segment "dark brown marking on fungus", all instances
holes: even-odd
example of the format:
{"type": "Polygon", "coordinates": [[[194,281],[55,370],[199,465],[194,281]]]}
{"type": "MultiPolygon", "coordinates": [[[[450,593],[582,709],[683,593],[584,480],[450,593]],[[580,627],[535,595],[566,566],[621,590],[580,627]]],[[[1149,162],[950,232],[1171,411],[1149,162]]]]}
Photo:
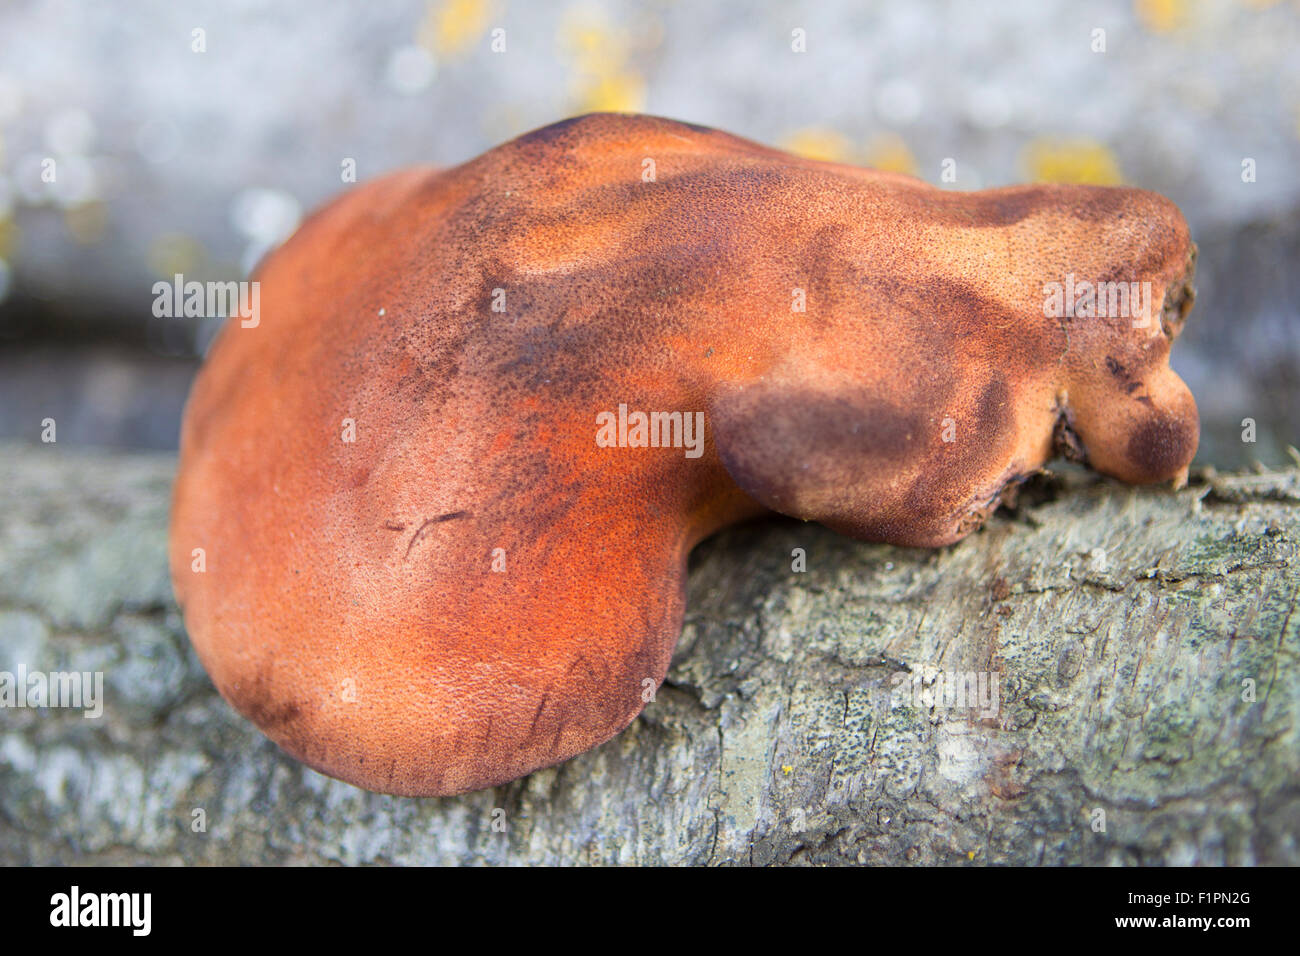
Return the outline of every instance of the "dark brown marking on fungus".
{"type": "Polygon", "coordinates": [[[1194,453],[1197,442],[1196,431],[1188,429],[1182,421],[1161,415],[1139,425],[1128,440],[1127,453],[1135,468],[1145,475],[1152,476],[1147,480],[1156,480],[1175,471],[1186,464],[1194,453]]]}
{"type": "Polygon", "coordinates": [[[1009,423],[1012,413],[1012,397],[1006,381],[999,375],[985,385],[980,396],[977,409],[979,427],[983,433],[994,434],[1009,423]]]}
{"type": "Polygon", "coordinates": [[[549,699],[549,690],[543,692],[542,696],[538,704],[530,726],[530,734],[535,733],[539,722],[549,699]]]}
{"type": "Polygon", "coordinates": [[[574,140],[575,129],[587,120],[588,116],[574,116],[548,125],[524,134],[514,141],[518,146],[523,147],[538,145],[545,145],[550,146],[559,143],[571,144],[574,140]]]}
{"type": "Polygon", "coordinates": [[[1073,427],[1073,416],[1068,408],[1061,408],[1054,422],[1052,444],[1054,454],[1069,461],[1082,464],[1087,464],[1087,454],[1082,442],[1073,427]]]}
{"type": "Polygon", "coordinates": [[[412,549],[421,538],[429,527],[434,525],[469,516],[467,511],[455,511],[427,519],[422,523],[412,537],[406,550],[406,556],[409,556],[412,549]]]}
{"type": "Polygon", "coordinates": [[[1197,250],[1195,243],[1189,243],[1190,247],[1187,254],[1184,271],[1166,288],[1160,315],[1162,331],[1171,340],[1177,337],[1195,301],[1196,293],[1193,280],[1197,250]]]}
{"type": "Polygon", "coordinates": [[[283,728],[291,725],[301,712],[301,706],[295,701],[277,701],[273,696],[266,681],[260,677],[254,679],[247,688],[219,688],[224,696],[228,697],[237,692],[247,703],[248,715],[259,727],[270,728],[283,728]]]}
{"type": "Polygon", "coordinates": [[[1044,203],[1044,195],[1042,189],[1033,187],[1014,187],[1009,189],[993,191],[970,207],[970,215],[974,225],[989,228],[1010,226],[1017,223],[1041,209],[1044,203]]]}
{"type": "Polygon", "coordinates": [[[1138,189],[1040,185],[955,194],[905,176],[799,159],[727,134],[651,117],[593,114],[532,132],[451,170],[404,170],[351,190],[319,211],[259,266],[263,320],[255,331],[228,323],[211,350],[185,409],[170,538],[171,577],[196,651],[220,692],[290,754],[323,772],[371,789],[410,796],[457,793],[497,785],[583,752],[617,734],[642,710],[644,681],[660,686],[682,627],[689,549],[718,529],[771,508],[873,541],[930,546],[949,544],[975,528],[1055,451],[1130,482],[1180,478],[1196,448],[1196,405],[1167,364],[1169,342],[1191,306],[1194,253],[1183,218],[1169,201],[1138,189]],[[1042,286],[1071,274],[1088,281],[1150,282],[1162,324],[1045,317],[1042,286]],[[597,414],[627,409],[705,414],[703,451],[597,445],[597,414]],[[188,570],[198,541],[214,556],[205,575],[188,570]],[[339,418],[363,421],[354,444],[338,441],[339,418]],[[643,157],[656,157],[657,182],[640,182],[643,157]],[[352,701],[337,692],[345,678],[366,689],[352,701]],[[806,312],[791,311],[793,288],[806,290],[806,312]],[[413,530],[403,553],[391,533],[413,530]]]}

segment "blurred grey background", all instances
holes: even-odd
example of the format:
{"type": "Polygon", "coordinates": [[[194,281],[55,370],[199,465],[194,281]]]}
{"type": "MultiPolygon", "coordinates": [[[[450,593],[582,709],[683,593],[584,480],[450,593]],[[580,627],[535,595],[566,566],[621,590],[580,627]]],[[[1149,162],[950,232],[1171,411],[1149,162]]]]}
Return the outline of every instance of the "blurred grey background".
{"type": "Polygon", "coordinates": [[[945,159],[955,161],[955,189],[971,189],[1034,180],[1133,184],[1165,193],[1183,208],[1199,246],[1198,301],[1172,361],[1197,396],[1204,427],[1199,461],[1223,467],[1281,463],[1300,440],[1300,175],[1300,3],[1269,0],[912,0],[908,2],[527,2],[523,0],[391,0],[330,4],[293,0],[139,0],[129,3],[11,0],[0,4],[0,437],[40,441],[42,419],[55,418],[60,442],[139,448],[173,448],[187,386],[219,321],[153,318],[153,284],[160,279],[239,279],[316,204],[347,187],[343,174],[354,165],[358,181],[413,162],[458,163],[528,129],[593,109],[642,111],[713,126],[813,156],[907,171],[940,185],[945,159]],[[1257,443],[1241,441],[1245,418],[1257,422],[1257,443]]]}

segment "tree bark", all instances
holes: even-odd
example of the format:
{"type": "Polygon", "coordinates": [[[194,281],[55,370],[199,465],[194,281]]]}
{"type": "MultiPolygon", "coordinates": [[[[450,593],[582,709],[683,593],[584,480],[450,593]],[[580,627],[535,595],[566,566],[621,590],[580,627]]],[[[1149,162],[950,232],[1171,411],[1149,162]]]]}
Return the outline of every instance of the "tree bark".
{"type": "Polygon", "coordinates": [[[286,757],[217,697],[190,648],[167,581],[164,539],[173,458],[0,446],[0,670],[103,672],[105,707],[97,720],[70,708],[0,708],[0,860],[6,863],[187,863],[1190,864],[1300,864],[1300,660],[1300,469],[1226,477],[1204,471],[1184,491],[1119,486],[1071,468],[1031,485],[1021,503],[960,544],[938,552],[855,543],[818,526],[775,518],[735,528],[703,544],[693,556],[686,626],[668,680],[634,725],[603,747],[509,785],[453,799],[404,799],[371,794],[321,776],[286,757]]]}

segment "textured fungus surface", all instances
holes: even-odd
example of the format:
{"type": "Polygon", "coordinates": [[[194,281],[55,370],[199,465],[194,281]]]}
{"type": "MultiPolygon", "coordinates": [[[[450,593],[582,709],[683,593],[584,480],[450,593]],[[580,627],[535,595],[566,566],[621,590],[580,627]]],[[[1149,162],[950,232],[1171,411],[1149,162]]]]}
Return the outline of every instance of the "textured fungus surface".
{"type": "Polygon", "coordinates": [[[1128,188],[1033,186],[956,194],[902,176],[800,159],[709,129],[652,118],[598,114],[559,123],[519,138],[452,170],[406,170],[353,190],[315,215],[260,268],[261,318],[253,329],[232,320],[214,346],[187,406],[171,531],[172,580],[198,655],[221,693],[287,751],[315,768],[368,788],[399,794],[447,794],[487,787],[569,758],[613,736],[633,719],[663,678],[682,624],[686,555],[699,540],[726,525],[769,508],[869,540],[930,547],[951,543],[978,527],[1007,492],[1059,450],[1123,481],[1183,480],[1198,441],[1195,402],[1168,365],[1169,345],[1189,307],[1193,248],[1179,210],[1159,195],[1128,188]],[[705,442],[698,458],[677,447],[601,447],[597,416],[620,409],[704,414],[705,442]],[[1046,314],[1051,284],[1149,283],[1149,317],[1046,314]]]}

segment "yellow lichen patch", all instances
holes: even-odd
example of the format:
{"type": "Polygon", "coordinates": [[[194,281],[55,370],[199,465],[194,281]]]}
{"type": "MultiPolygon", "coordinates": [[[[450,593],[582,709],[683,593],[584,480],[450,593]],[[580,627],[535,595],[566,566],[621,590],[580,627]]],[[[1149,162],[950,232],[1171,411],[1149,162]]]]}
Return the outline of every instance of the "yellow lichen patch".
{"type": "Polygon", "coordinates": [[[586,12],[570,11],[561,27],[561,41],[571,56],[578,70],[584,72],[600,72],[614,69],[620,66],[625,55],[622,42],[618,36],[602,18],[592,16],[586,12]]]}
{"type": "Polygon", "coordinates": [[[580,112],[596,111],[636,112],[642,109],[645,99],[645,84],[641,77],[631,72],[623,72],[610,75],[598,77],[584,88],[579,100],[580,112]]]}
{"type": "Polygon", "coordinates": [[[193,272],[207,256],[201,243],[188,236],[177,234],[167,234],[157,238],[150,246],[147,259],[150,268],[155,274],[169,278],[175,275],[193,272]]]}
{"type": "Polygon", "coordinates": [[[417,42],[426,49],[440,56],[448,56],[462,53],[483,36],[488,27],[494,9],[489,0],[444,0],[440,3],[429,3],[425,17],[418,31],[417,42]]]}
{"type": "Polygon", "coordinates": [[[796,131],[785,138],[781,145],[786,150],[809,159],[834,162],[848,162],[851,151],[851,144],[847,137],[835,130],[823,127],[809,127],[796,131]]]}
{"type": "Polygon", "coordinates": [[[878,136],[871,141],[866,150],[866,164],[875,169],[883,171],[915,175],[917,168],[915,157],[900,135],[890,133],[878,136]]]}
{"type": "Polygon", "coordinates": [[[560,29],[561,45],[571,58],[574,69],[573,88],[577,112],[603,111],[638,112],[645,106],[645,80],[629,63],[629,44],[625,34],[609,25],[602,17],[584,10],[570,11],[560,29]]]}
{"type": "Polygon", "coordinates": [[[1091,139],[1075,138],[1067,140],[1036,140],[1029,144],[1023,155],[1023,164],[1029,176],[1036,182],[1071,184],[1115,185],[1123,182],[1117,158],[1108,147],[1091,139]]]}
{"type": "Polygon", "coordinates": [[[0,218],[0,259],[9,259],[18,246],[19,229],[15,221],[9,218],[0,218]]]}
{"type": "Polygon", "coordinates": [[[1183,25],[1187,21],[1188,3],[1184,0],[1135,0],[1134,9],[1139,20],[1146,29],[1157,34],[1169,33],[1183,25]]]}
{"type": "Polygon", "coordinates": [[[75,205],[64,213],[65,224],[73,238],[78,244],[87,245],[95,243],[102,238],[107,226],[108,214],[107,205],[99,200],[75,205]]]}

